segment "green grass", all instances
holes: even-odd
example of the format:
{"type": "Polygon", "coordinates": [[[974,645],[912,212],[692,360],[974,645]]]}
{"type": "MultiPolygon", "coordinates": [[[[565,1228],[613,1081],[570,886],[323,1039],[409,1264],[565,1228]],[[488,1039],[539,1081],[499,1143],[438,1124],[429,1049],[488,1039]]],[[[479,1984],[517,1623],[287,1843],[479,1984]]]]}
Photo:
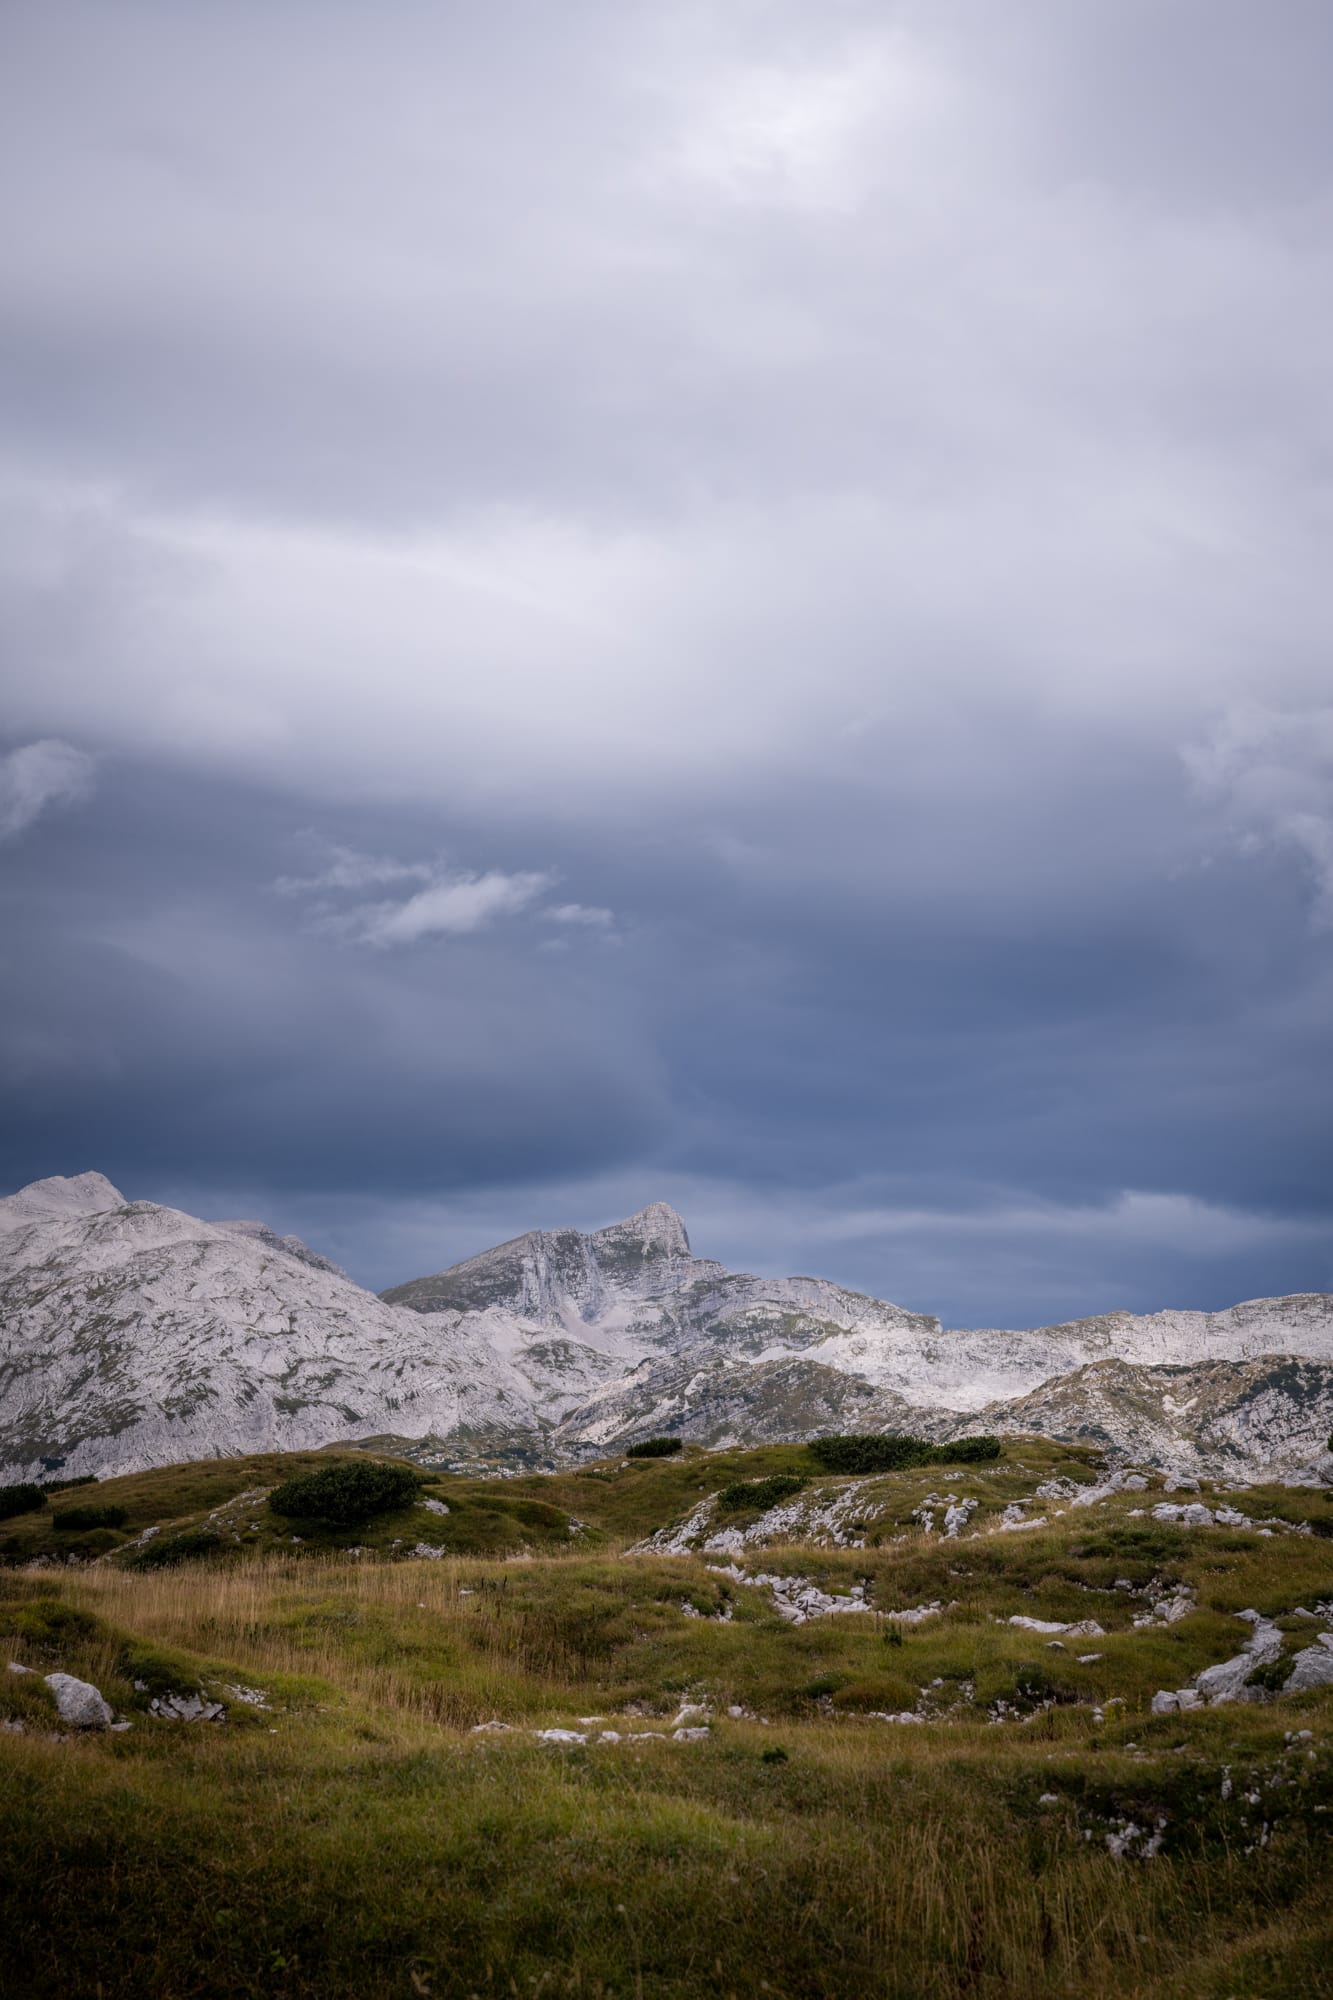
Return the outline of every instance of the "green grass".
{"type": "MultiPolygon", "coordinates": [[[[38,1671],[1,1677],[0,1774],[0,1922],[6,1942],[0,1989],[26,1995],[176,2000],[176,1996],[582,1995],[1025,2000],[1028,1995],[1254,2000],[1329,1992],[1333,1702],[1331,1692],[1155,1717],[1150,1698],[1238,1648],[1243,1607],[1279,1615],[1291,1651],[1319,1629],[1293,1610],[1333,1596],[1333,1546],[1316,1536],[1162,1526],[1134,1493],[1015,1534],[991,1532],[1004,1504],[1090,1456],[1023,1439],[995,1466],[906,1471],[860,1482],[866,1546],[766,1546],[741,1561],[842,1592],[861,1582],[878,1611],[940,1600],[941,1614],[895,1631],[872,1612],[787,1624],[766,1592],[708,1567],[731,1557],[626,1555],[626,1547],[736,1482],[806,1477],[804,1500],[842,1491],[793,1446],[620,1461],[542,1479],[427,1478],[448,1515],[410,1507],[351,1532],[297,1542],[263,1497],[281,1478],[329,1464],[327,1453],[215,1463],[103,1481],[97,1496],[130,1512],[127,1533],[218,1534],[219,1554],[137,1569],[125,1535],[96,1561],[0,1571],[0,1655],[38,1671]],[[98,1738],[62,1737],[42,1674],[58,1667],[94,1681],[133,1728],[98,1738]],[[981,1501],[965,1537],[925,1537],[911,1517],[932,1490],[981,1501]],[[1189,1586],[1196,1609],[1173,1625],[1133,1628],[1146,1584],[1189,1586]],[[1055,1648],[1006,1620],[1014,1611],[1055,1620],[1097,1618],[1107,1636],[1055,1648]],[[200,1689],[227,1705],[223,1723],[184,1725],[151,1714],[154,1697],[200,1689]],[[593,1715],[626,1740],[556,1748],[530,1732],[593,1715]],[[1154,1860],[1114,1859],[1104,1837],[1127,1820],[1163,1834],[1154,1860]],[[707,1742],[664,1740],[683,1700],[713,1709],[707,1742]],[[875,1718],[918,1707],[940,1719],[907,1726],[875,1718]],[[434,1562],[405,1558],[415,1538],[449,1551],[434,1562]],[[497,1718],[510,1733],[468,1733],[497,1718]]],[[[1241,1500],[1247,1514],[1322,1519],[1325,1497],[1277,1489],[1241,1500]]],[[[61,1552],[35,1519],[18,1523],[38,1557],[61,1552]]]]}

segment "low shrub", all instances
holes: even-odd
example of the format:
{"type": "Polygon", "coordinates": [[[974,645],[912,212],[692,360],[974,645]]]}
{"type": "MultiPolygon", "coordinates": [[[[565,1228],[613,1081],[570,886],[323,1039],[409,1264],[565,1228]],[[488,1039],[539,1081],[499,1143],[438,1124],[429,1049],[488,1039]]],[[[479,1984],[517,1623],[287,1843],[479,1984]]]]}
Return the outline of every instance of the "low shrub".
{"type": "Polygon", "coordinates": [[[1001,1440],[991,1436],[970,1436],[937,1445],[904,1433],[832,1435],[812,1440],[807,1448],[823,1471],[845,1474],[864,1475],[932,1465],[951,1465],[993,1462],[1001,1456],[1001,1440]]]}
{"type": "Polygon", "coordinates": [[[935,1448],[936,1462],[954,1464],[990,1463],[999,1459],[1002,1451],[1001,1441],[998,1437],[981,1434],[962,1437],[935,1448]]]}
{"type": "Polygon", "coordinates": [[[0,1519],[6,1519],[43,1508],[46,1504],[46,1496],[41,1486],[33,1483],[18,1483],[0,1486],[0,1519]]]}
{"type": "Polygon", "coordinates": [[[1259,1664],[1247,1675],[1245,1685],[1275,1694],[1281,1692],[1292,1671],[1292,1662],[1290,1658],[1280,1658],[1259,1664]]]}
{"type": "Polygon", "coordinates": [[[908,1468],[928,1463],[932,1447],[924,1441],[900,1433],[834,1435],[812,1440],[807,1448],[818,1466],[826,1472],[850,1474],[868,1474],[908,1468]]]}
{"type": "Polygon", "coordinates": [[[675,1455],[683,1450],[683,1440],[675,1437],[660,1436],[647,1439],[626,1448],[625,1456],[632,1458],[662,1458],[675,1455]]]}
{"type": "Polygon", "coordinates": [[[791,1497],[803,1488],[807,1481],[801,1475],[778,1474],[752,1481],[735,1482],[721,1489],[717,1497],[719,1511],[734,1512],[753,1509],[763,1511],[791,1497]]]}
{"type": "Polygon", "coordinates": [[[86,1474],[61,1478],[46,1478],[41,1483],[42,1490],[49,1494],[55,1492],[98,1483],[98,1475],[86,1474]]]}
{"type": "Polygon", "coordinates": [[[78,1506],[53,1513],[51,1523],[53,1529],[68,1531],[108,1528],[121,1529],[129,1519],[127,1508],[115,1505],[100,1506],[78,1506]]]}
{"type": "Polygon", "coordinates": [[[344,1525],[360,1524],[375,1515],[404,1507],[415,1501],[421,1481],[418,1472],[410,1466],[369,1460],[363,1463],[340,1463],[287,1481],[273,1490],[268,1503],[272,1511],[286,1517],[344,1525]]]}
{"type": "Polygon", "coordinates": [[[212,1556],[222,1551],[224,1545],[218,1533],[205,1529],[195,1529],[151,1540],[136,1551],[129,1559],[129,1567],[148,1570],[174,1566],[184,1561],[212,1556]]]}

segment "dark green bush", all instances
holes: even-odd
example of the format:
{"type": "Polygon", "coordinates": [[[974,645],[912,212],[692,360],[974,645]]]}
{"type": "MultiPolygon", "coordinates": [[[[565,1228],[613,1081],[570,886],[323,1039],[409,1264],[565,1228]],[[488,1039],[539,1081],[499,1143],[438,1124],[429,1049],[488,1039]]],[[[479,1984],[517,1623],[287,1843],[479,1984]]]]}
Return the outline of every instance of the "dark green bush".
{"type": "Polygon", "coordinates": [[[122,1505],[69,1507],[53,1514],[51,1524],[54,1529],[69,1531],[108,1528],[118,1529],[123,1527],[128,1519],[128,1511],[122,1505]]]}
{"type": "Polygon", "coordinates": [[[806,1482],[802,1475],[778,1474],[760,1480],[736,1482],[722,1488],[717,1497],[718,1506],[721,1511],[765,1510],[790,1497],[802,1489],[806,1482]]]}
{"type": "Polygon", "coordinates": [[[42,1490],[49,1494],[82,1486],[98,1483],[98,1475],[87,1474],[62,1478],[48,1478],[41,1481],[42,1490]]]}
{"type": "Polygon", "coordinates": [[[935,1448],[937,1462],[955,1464],[987,1463],[997,1460],[1001,1455],[1002,1448],[1000,1439],[993,1436],[980,1434],[965,1436],[935,1448]]]}
{"type": "Polygon", "coordinates": [[[626,1448],[625,1456],[633,1458],[656,1458],[676,1455],[683,1450],[683,1440],[675,1437],[660,1436],[647,1439],[626,1448]]]}
{"type": "Polygon", "coordinates": [[[1258,1665],[1246,1677],[1246,1686],[1260,1689],[1275,1694],[1281,1692],[1292,1671],[1292,1662],[1290,1658],[1279,1658],[1258,1665]]]}
{"type": "Polygon", "coordinates": [[[18,1483],[0,1486],[0,1519],[10,1518],[21,1514],[38,1510],[46,1505],[46,1497],[40,1485],[29,1483],[18,1483]]]}
{"type": "Polygon", "coordinates": [[[807,1448],[822,1470],[835,1473],[870,1474],[919,1466],[931,1462],[933,1448],[925,1441],[901,1433],[834,1435],[812,1440],[807,1448]]]}
{"type": "Polygon", "coordinates": [[[288,1518],[303,1519],[352,1526],[378,1514],[407,1506],[415,1500],[421,1482],[419,1473],[411,1466],[370,1460],[363,1463],[341,1463],[292,1479],[274,1489],[268,1498],[271,1510],[288,1518]]]}
{"type": "Polygon", "coordinates": [[[135,1569],[153,1569],[173,1566],[184,1561],[218,1554],[224,1547],[221,1537],[208,1529],[194,1529],[149,1541],[128,1560],[135,1569]]]}
{"type": "Polygon", "coordinates": [[[939,1446],[903,1433],[833,1435],[812,1440],[807,1448],[822,1470],[837,1473],[864,1475],[931,1465],[950,1465],[991,1462],[1001,1455],[1000,1440],[989,1436],[968,1436],[939,1446]]]}

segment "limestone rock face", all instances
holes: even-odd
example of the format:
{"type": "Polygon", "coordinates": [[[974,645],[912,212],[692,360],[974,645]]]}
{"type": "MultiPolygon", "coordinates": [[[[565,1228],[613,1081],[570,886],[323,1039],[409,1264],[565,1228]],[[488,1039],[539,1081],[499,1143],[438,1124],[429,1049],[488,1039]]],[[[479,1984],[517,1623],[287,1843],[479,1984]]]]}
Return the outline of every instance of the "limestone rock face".
{"type": "Polygon", "coordinates": [[[512,1374],[474,1320],[453,1312],[430,1319],[385,1304],[303,1246],[259,1226],[209,1223],[155,1203],[129,1202],[99,1174],[41,1182],[0,1203],[0,1479],[126,1471],[207,1456],[312,1447],[387,1431],[531,1433],[536,1417],[526,1383],[512,1374]]]}
{"type": "Polygon", "coordinates": [[[68,1726],[81,1729],[106,1729],[113,1723],[113,1712],[95,1686],[63,1672],[54,1672],[44,1677],[53,1694],[60,1718],[68,1726]]]}

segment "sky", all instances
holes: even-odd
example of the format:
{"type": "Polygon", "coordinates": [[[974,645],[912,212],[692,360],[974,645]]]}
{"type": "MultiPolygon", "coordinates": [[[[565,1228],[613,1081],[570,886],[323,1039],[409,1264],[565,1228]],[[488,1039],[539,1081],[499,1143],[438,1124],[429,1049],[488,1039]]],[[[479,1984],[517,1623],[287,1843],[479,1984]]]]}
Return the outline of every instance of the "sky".
{"type": "Polygon", "coordinates": [[[1320,0],[1260,12],[1238,0],[820,0],[486,0],[376,8],[313,0],[8,0],[0,32],[0,1186],[96,1168],[131,1196],[293,1229],[381,1288],[533,1227],[597,1226],[661,1198],[681,1209],[697,1252],[761,1273],[815,1272],[963,1325],[1020,1325],[1333,1287],[1333,347],[1333,12],[1320,0]]]}

